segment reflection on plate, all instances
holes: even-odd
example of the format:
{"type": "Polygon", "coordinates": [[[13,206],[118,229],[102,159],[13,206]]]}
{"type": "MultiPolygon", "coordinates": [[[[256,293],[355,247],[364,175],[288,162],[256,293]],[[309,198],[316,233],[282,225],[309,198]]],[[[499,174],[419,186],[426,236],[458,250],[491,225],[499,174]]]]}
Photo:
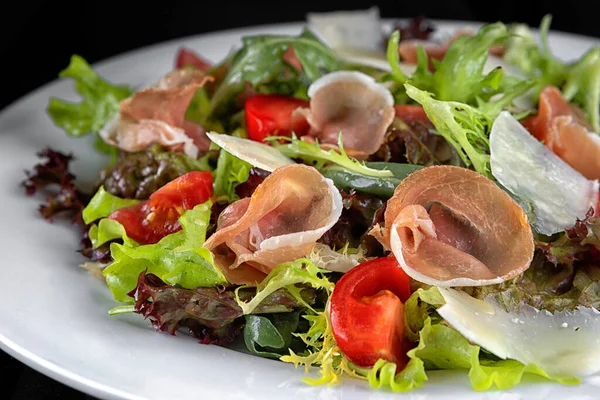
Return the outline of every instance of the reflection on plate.
{"type": "MultiPolygon", "coordinates": [[[[40,218],[36,210],[39,199],[25,197],[19,185],[25,171],[37,162],[36,152],[47,146],[74,154],[77,158],[73,166],[79,178],[87,180],[93,179],[104,160],[92,150],[90,139],[70,139],[47,119],[45,109],[50,96],[74,100],[70,82],[62,81],[50,84],[27,96],[0,114],[0,198],[3,227],[1,241],[3,247],[2,275],[4,284],[0,296],[0,342],[3,349],[32,367],[64,383],[101,398],[158,400],[167,399],[189,400],[203,398],[238,399],[290,398],[307,399],[377,399],[394,398],[401,395],[373,391],[363,382],[348,380],[338,387],[310,387],[301,382],[303,371],[295,370],[293,366],[214,346],[200,345],[192,338],[180,334],[177,338],[158,333],[137,315],[108,316],[106,311],[116,304],[107,288],[84,270],[76,266],[85,260],[77,253],[79,238],[76,230],[64,223],[49,224],[40,218]]],[[[299,34],[303,24],[285,24],[222,32],[169,42],[116,57],[96,65],[98,72],[112,82],[142,85],[163,75],[172,68],[173,56],[181,45],[192,48],[212,60],[222,59],[239,41],[244,34],[299,34]]],[[[595,398],[600,384],[600,377],[593,377],[576,387],[539,383],[530,385],[526,382],[509,391],[485,393],[486,398],[595,398]]],[[[473,391],[464,373],[430,373],[430,380],[426,386],[408,395],[412,398],[481,398],[481,394],[473,391]]],[[[577,57],[594,43],[593,39],[557,33],[550,36],[553,52],[564,58],[577,57]]],[[[463,23],[436,22],[442,31],[452,31],[463,23]]]]}

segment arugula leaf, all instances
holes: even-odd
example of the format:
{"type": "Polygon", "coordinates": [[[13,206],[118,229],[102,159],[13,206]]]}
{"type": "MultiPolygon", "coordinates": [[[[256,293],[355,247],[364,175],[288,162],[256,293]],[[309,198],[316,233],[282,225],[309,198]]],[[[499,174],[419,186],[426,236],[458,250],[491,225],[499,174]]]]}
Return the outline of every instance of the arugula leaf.
{"type": "Polygon", "coordinates": [[[133,199],[126,199],[115,196],[105,190],[103,185],[99,187],[99,188],[82,212],[82,216],[85,223],[88,224],[96,220],[106,217],[118,209],[132,206],[138,204],[141,200],[133,199]]]}
{"type": "MultiPolygon", "coordinates": [[[[478,98],[487,100],[495,94],[499,93],[503,77],[503,71],[500,67],[491,71],[486,75],[482,75],[489,53],[489,49],[493,46],[503,43],[508,37],[508,30],[504,24],[499,22],[483,26],[475,35],[464,35],[457,38],[453,41],[442,61],[434,63],[436,67],[434,72],[429,71],[427,54],[420,45],[418,51],[418,62],[417,71],[407,80],[410,84],[435,95],[437,99],[444,101],[455,101],[467,104],[474,104],[478,98]]],[[[393,68],[399,68],[395,57],[389,60],[393,68]]],[[[395,37],[391,36],[389,46],[393,44],[395,37]]],[[[396,73],[397,79],[401,78],[396,73]]]]}
{"type": "Polygon", "coordinates": [[[67,68],[60,72],[59,77],[64,78],[71,78],[75,80],[75,88],[82,98],[81,103],[74,103],[52,98],[49,103],[47,109],[48,114],[56,125],[65,130],[68,135],[78,137],[99,132],[118,112],[120,102],[132,94],[132,89],[126,86],[114,85],[104,80],[94,72],[85,60],[80,55],[73,55],[67,68]]]}
{"type": "Polygon", "coordinates": [[[387,58],[389,63],[392,70],[391,74],[391,78],[398,84],[402,85],[409,79],[402,71],[400,67],[400,58],[398,48],[400,41],[400,31],[395,30],[390,37],[388,41],[387,50],[387,58]]]}
{"type": "Polygon", "coordinates": [[[551,15],[545,15],[540,25],[540,47],[535,41],[531,32],[525,24],[514,24],[510,29],[511,39],[507,42],[505,60],[519,68],[530,77],[535,79],[536,84],[531,92],[536,102],[540,92],[544,87],[552,85],[561,89],[566,99],[575,103],[583,108],[588,119],[596,132],[600,133],[600,47],[594,46],[577,60],[570,62],[565,62],[553,56],[549,47],[548,34],[552,18],[551,15]]]}
{"type": "MultiPolygon", "coordinates": [[[[216,168],[213,173],[213,188],[214,194],[218,203],[231,203],[240,199],[235,190],[238,185],[247,181],[252,165],[245,161],[226,151],[220,150],[216,168]]],[[[232,132],[232,136],[241,137],[246,137],[245,133],[242,128],[232,132]]]]}
{"type": "Polygon", "coordinates": [[[243,46],[233,57],[229,70],[212,97],[210,111],[211,115],[226,102],[229,98],[242,90],[246,82],[255,87],[272,81],[279,76],[284,69],[293,72],[282,59],[284,52],[291,46],[302,65],[302,73],[308,81],[314,81],[326,73],[339,69],[340,63],[333,51],[319,40],[313,33],[306,29],[298,36],[277,36],[273,35],[255,36],[247,36],[242,39],[243,46]]]}
{"type": "Polygon", "coordinates": [[[566,100],[582,105],[588,119],[592,125],[596,133],[600,133],[600,47],[594,47],[587,52],[575,63],[570,65],[569,70],[566,74],[565,81],[562,91],[566,100]]]}
{"type": "Polygon", "coordinates": [[[509,36],[505,24],[498,22],[483,26],[474,36],[466,35],[461,36],[454,40],[450,46],[442,62],[437,66],[432,78],[433,87],[437,96],[440,100],[452,100],[469,104],[478,97],[484,97],[489,98],[499,87],[502,77],[502,69],[492,70],[487,76],[482,76],[485,64],[489,54],[489,48],[495,45],[500,44],[509,36]]]}
{"type": "Polygon", "coordinates": [[[291,138],[282,136],[267,137],[266,140],[272,142],[274,147],[284,155],[292,159],[299,158],[318,169],[322,169],[328,162],[336,164],[344,168],[349,171],[371,177],[385,178],[386,177],[393,177],[393,173],[388,170],[380,170],[367,167],[366,164],[348,156],[344,149],[341,132],[338,138],[338,152],[335,149],[325,150],[317,143],[312,144],[298,139],[294,133],[291,138]],[[284,144],[278,144],[279,139],[290,143],[284,144]]]}
{"type": "Polygon", "coordinates": [[[189,289],[200,287],[210,287],[219,284],[228,284],[222,273],[214,264],[214,260],[210,251],[202,247],[210,220],[212,203],[210,200],[183,213],[179,220],[182,227],[180,231],[167,235],[155,244],[131,247],[126,244],[111,243],[111,254],[114,261],[103,272],[108,285],[117,301],[130,302],[129,292],[136,287],[139,274],[145,270],[157,276],[163,281],[171,285],[179,285],[184,288],[189,289]]]}

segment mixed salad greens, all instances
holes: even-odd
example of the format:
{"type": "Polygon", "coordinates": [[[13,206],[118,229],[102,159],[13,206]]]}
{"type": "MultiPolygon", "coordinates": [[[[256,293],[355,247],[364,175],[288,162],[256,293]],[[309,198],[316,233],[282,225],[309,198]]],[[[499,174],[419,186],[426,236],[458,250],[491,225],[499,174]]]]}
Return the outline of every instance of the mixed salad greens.
{"type": "MultiPolygon", "coordinates": [[[[429,370],[465,369],[475,390],[512,388],[528,373],[565,384],[578,384],[584,377],[600,371],[600,219],[597,215],[600,171],[600,48],[593,48],[573,62],[553,57],[548,41],[550,16],[543,19],[537,40],[527,25],[490,23],[477,30],[461,30],[449,38],[435,38],[436,26],[422,18],[404,22],[384,33],[378,20],[370,53],[353,51],[308,27],[297,36],[244,36],[241,47],[215,65],[189,49],[180,48],[174,69],[148,88],[117,86],[101,77],[77,54],[59,77],[72,79],[82,101],[74,103],[52,98],[46,111],[54,123],[72,137],[95,136],[97,149],[108,157],[92,193],[78,187],[68,165],[74,156],[47,148],[24,184],[29,195],[43,189],[49,196],[39,210],[46,219],[67,215],[82,227],[83,266],[103,279],[118,303],[109,314],[138,313],[158,330],[173,334],[185,328],[202,343],[225,346],[243,340],[249,353],[321,372],[317,378],[305,377],[307,385],[334,384],[346,376],[367,381],[372,388],[406,392],[426,385],[429,370]]],[[[345,22],[337,13],[325,21],[331,29],[345,22]]]]}

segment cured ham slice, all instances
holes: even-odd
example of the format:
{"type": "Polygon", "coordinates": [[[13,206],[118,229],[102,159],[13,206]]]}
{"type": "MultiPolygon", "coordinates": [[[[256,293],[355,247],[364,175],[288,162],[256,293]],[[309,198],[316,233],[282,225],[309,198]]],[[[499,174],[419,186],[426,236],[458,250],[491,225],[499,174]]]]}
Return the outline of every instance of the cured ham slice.
{"type": "Polygon", "coordinates": [[[204,246],[213,252],[217,261],[232,284],[256,284],[257,271],[263,274],[268,273],[280,263],[292,261],[309,254],[320,237],[338,221],[343,207],[341,196],[331,180],[324,178],[314,167],[298,164],[291,164],[276,169],[258,186],[251,197],[242,199],[231,204],[219,216],[216,232],[205,242],[204,246]],[[235,276],[231,272],[241,268],[235,276]]]}
{"type": "Polygon", "coordinates": [[[499,283],[516,276],[528,268],[533,257],[534,247],[533,236],[525,212],[511,197],[488,178],[474,171],[454,166],[431,166],[417,171],[408,176],[396,189],[393,197],[388,201],[385,214],[385,227],[377,226],[371,232],[386,249],[391,249],[401,266],[410,277],[423,283],[440,286],[478,286],[499,283]]]}
{"type": "Polygon", "coordinates": [[[384,86],[378,83],[371,77],[363,73],[355,71],[337,71],[326,75],[316,81],[309,87],[308,94],[310,98],[310,109],[298,109],[297,112],[304,113],[311,127],[309,134],[311,138],[317,139],[320,143],[334,146],[338,144],[339,133],[342,134],[344,148],[351,154],[359,156],[372,154],[378,150],[383,142],[386,131],[393,121],[395,114],[393,97],[390,91],[384,86]]]}
{"type": "Polygon", "coordinates": [[[600,179],[600,138],[587,120],[583,111],[574,105],[570,104],[562,95],[559,89],[553,86],[548,86],[541,91],[539,99],[538,113],[523,120],[522,123],[531,134],[541,141],[551,150],[573,168],[589,179],[600,179]]]}
{"type": "Polygon", "coordinates": [[[171,72],[154,85],[135,93],[130,97],[121,102],[118,117],[113,120],[99,133],[106,142],[123,150],[133,152],[142,150],[153,143],[158,143],[174,151],[182,151],[193,157],[197,157],[199,149],[205,150],[211,142],[205,137],[206,132],[199,126],[190,121],[185,121],[185,113],[197,89],[203,85],[212,78],[197,70],[189,69],[182,69],[171,72]]]}

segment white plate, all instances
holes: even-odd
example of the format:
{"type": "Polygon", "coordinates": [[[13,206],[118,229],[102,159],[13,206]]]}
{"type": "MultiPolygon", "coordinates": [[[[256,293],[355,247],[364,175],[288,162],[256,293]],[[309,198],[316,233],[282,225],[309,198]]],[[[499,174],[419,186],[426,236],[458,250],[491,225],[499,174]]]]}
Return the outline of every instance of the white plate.
{"type": "MultiPolygon", "coordinates": [[[[1,232],[0,347],[21,361],[54,379],[100,398],[113,399],[175,400],[220,399],[339,399],[374,399],[395,398],[401,395],[373,391],[363,382],[347,380],[339,387],[308,387],[301,382],[303,370],[295,370],[292,365],[256,357],[223,348],[198,344],[194,339],[181,334],[175,337],[156,331],[138,315],[108,317],[107,310],[116,304],[105,286],[77,265],[85,260],[77,253],[80,237],[78,230],[66,223],[48,224],[36,212],[41,199],[26,197],[20,185],[25,171],[38,162],[36,152],[47,146],[63,151],[72,151],[78,159],[74,164],[75,172],[83,179],[94,179],[103,160],[93,152],[90,139],[70,139],[50,122],[44,111],[51,96],[76,100],[70,80],[50,83],[0,113],[0,210],[1,232]]],[[[177,47],[186,45],[215,61],[224,57],[243,35],[264,33],[297,34],[302,24],[286,24],[222,32],[177,40],[122,55],[95,65],[100,74],[115,83],[144,84],[171,70],[177,47]]],[[[406,396],[415,399],[467,397],[512,399],[521,398],[596,398],[600,385],[600,377],[592,377],[576,388],[547,383],[523,384],[509,391],[477,393],[471,389],[465,371],[430,373],[430,381],[422,388],[406,396]]],[[[553,51],[561,57],[574,58],[599,41],[574,35],[553,33],[550,39],[553,51]]],[[[437,23],[440,28],[453,29],[462,23],[437,23]]]]}

